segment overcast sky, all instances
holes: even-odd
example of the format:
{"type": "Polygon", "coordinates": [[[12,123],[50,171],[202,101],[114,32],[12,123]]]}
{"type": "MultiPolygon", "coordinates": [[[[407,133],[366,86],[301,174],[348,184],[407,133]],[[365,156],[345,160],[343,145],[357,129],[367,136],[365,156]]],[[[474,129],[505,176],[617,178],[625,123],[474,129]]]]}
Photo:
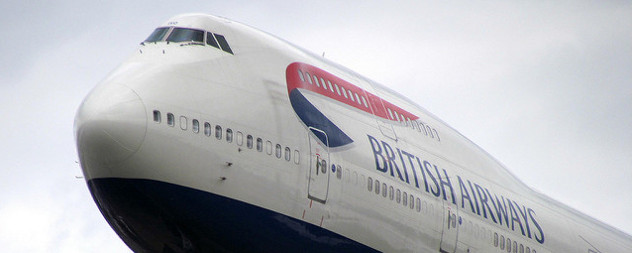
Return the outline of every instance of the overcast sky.
{"type": "Polygon", "coordinates": [[[76,110],[88,91],[132,53],[151,32],[170,17],[181,13],[200,12],[222,16],[259,28],[346,66],[409,97],[475,142],[504,164],[523,181],[537,190],[628,233],[632,233],[632,40],[632,1],[468,1],[445,3],[414,1],[404,2],[331,1],[303,2],[258,1],[254,3],[236,1],[97,1],[39,1],[3,0],[0,4],[0,114],[0,240],[0,252],[129,252],[98,211],[81,176],[73,135],[73,121],[76,110]]]}

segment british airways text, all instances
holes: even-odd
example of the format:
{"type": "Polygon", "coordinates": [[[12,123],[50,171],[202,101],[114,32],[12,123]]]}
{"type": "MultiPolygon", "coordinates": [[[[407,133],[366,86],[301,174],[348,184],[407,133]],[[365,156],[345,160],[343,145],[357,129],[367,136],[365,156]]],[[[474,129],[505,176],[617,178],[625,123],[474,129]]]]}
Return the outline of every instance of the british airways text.
{"type": "Polygon", "coordinates": [[[371,135],[367,135],[374,155],[376,169],[395,178],[446,201],[450,201],[463,210],[469,210],[474,214],[481,216],[497,224],[506,226],[514,231],[520,231],[522,235],[535,240],[541,244],[545,242],[544,232],[536,218],[536,212],[532,209],[503,196],[492,192],[487,188],[460,176],[449,175],[446,170],[427,160],[398,148],[393,148],[387,142],[377,139],[371,135]]]}

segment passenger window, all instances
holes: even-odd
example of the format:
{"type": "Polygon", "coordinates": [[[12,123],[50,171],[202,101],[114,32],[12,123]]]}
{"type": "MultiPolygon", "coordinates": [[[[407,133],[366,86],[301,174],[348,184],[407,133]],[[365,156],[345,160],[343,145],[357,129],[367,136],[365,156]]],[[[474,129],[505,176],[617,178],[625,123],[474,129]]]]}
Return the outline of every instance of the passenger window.
{"type": "Polygon", "coordinates": [[[436,129],[433,128],[433,132],[435,133],[435,137],[436,136],[438,141],[440,141],[440,138],[438,132],[437,133],[436,129]]]}
{"type": "Polygon", "coordinates": [[[373,181],[371,177],[368,177],[368,181],[367,186],[368,191],[371,192],[373,189],[373,181]]]}
{"type": "Polygon", "coordinates": [[[340,166],[341,165],[336,165],[336,177],[339,179],[343,178],[342,177],[342,170],[340,166]]]}
{"type": "Polygon", "coordinates": [[[294,162],[295,164],[299,164],[300,162],[300,154],[298,150],[295,150],[294,153],[294,162]]]}
{"type": "MultiPolygon", "coordinates": [[[[361,173],[359,173],[357,179],[358,177],[358,185],[361,185],[359,186],[364,187],[366,182],[365,179],[365,175],[364,175],[361,173]]],[[[355,172],[354,173],[355,175],[355,172]]]]}
{"type": "Polygon", "coordinates": [[[531,253],[531,251],[530,247],[527,246],[526,249],[526,253],[531,253]]]}
{"type": "Polygon", "coordinates": [[[280,144],[276,144],[275,151],[276,156],[277,158],[281,158],[282,154],[282,148],[280,144]]]}
{"type": "Polygon", "coordinates": [[[186,28],[174,28],[169,36],[168,35],[167,41],[172,42],[186,42],[190,41],[195,42],[203,42],[204,36],[204,32],[205,31],[186,28]]]}
{"type": "Polygon", "coordinates": [[[327,83],[332,93],[333,91],[334,93],[334,89],[332,83],[328,80],[327,79],[327,83]]]}
{"type": "Polygon", "coordinates": [[[354,95],[353,97],[353,92],[350,90],[348,90],[349,96],[352,101],[355,102],[354,95]]]}
{"type": "Polygon", "coordinates": [[[232,143],[233,139],[233,133],[232,129],[228,128],[226,130],[226,140],[228,143],[232,143]]]}
{"type": "Polygon", "coordinates": [[[162,27],[154,30],[152,33],[144,42],[154,42],[161,41],[165,35],[169,30],[169,27],[162,27]]]}
{"type": "Polygon", "coordinates": [[[210,123],[206,122],[204,124],[204,134],[207,136],[211,136],[211,127],[210,123]]]}
{"type": "Polygon", "coordinates": [[[356,92],[355,95],[357,103],[361,105],[361,101],[358,94],[356,92]]]}
{"type": "Polygon", "coordinates": [[[268,155],[272,155],[272,145],[271,141],[266,141],[266,152],[268,155]]]}
{"type": "Polygon", "coordinates": [[[499,246],[499,242],[498,233],[494,232],[494,247],[498,247],[499,246]]]}
{"type": "Polygon", "coordinates": [[[363,103],[367,109],[369,107],[366,100],[364,96],[361,97],[363,103]]]}
{"type": "Polygon", "coordinates": [[[242,132],[238,131],[236,134],[236,143],[238,146],[242,146],[243,144],[243,136],[242,132]]]}
{"type": "Polygon", "coordinates": [[[505,239],[503,235],[500,236],[500,242],[499,240],[500,244],[500,249],[503,250],[504,250],[505,246],[505,239]]]}
{"type": "Polygon", "coordinates": [[[344,87],[345,86],[341,86],[342,92],[344,96],[344,97],[348,99],[348,96],[344,87]]]}
{"type": "Polygon", "coordinates": [[[387,185],[384,183],[382,183],[382,193],[383,197],[386,197],[387,195],[387,185]]]}
{"type": "Polygon", "coordinates": [[[180,129],[185,130],[187,130],[187,126],[188,120],[187,122],[187,117],[181,116],[180,117],[180,129]]]}
{"type": "Polygon", "coordinates": [[[307,72],[305,72],[305,79],[308,79],[306,80],[310,83],[308,84],[313,84],[310,74],[307,72]]]}
{"type": "Polygon", "coordinates": [[[421,211],[421,203],[420,198],[417,197],[416,200],[416,211],[419,212],[421,211]]]}
{"type": "Polygon", "coordinates": [[[187,130],[188,124],[187,117],[181,116],[180,117],[180,129],[185,130],[187,130]]]}
{"type": "Polygon", "coordinates": [[[338,85],[334,83],[335,89],[336,87],[336,93],[337,91],[338,95],[342,95],[340,91],[340,89],[338,85]]]}
{"type": "Polygon", "coordinates": [[[252,135],[247,135],[247,141],[246,139],[247,148],[252,149],[253,147],[253,139],[252,135]]]}
{"type": "Polygon", "coordinates": [[[419,122],[420,129],[423,130],[424,134],[427,135],[428,135],[425,127],[425,123],[421,122],[419,122]]]}
{"type": "Polygon", "coordinates": [[[216,139],[221,140],[222,138],[222,129],[220,125],[216,125],[215,130],[215,135],[216,139]]]}
{"type": "Polygon", "coordinates": [[[199,121],[197,119],[193,119],[192,124],[192,129],[194,133],[199,133],[199,121]]]}
{"type": "Polygon", "coordinates": [[[411,195],[408,196],[410,196],[409,205],[410,209],[414,209],[414,197],[411,193],[411,195]]]}
{"type": "Polygon", "coordinates": [[[507,252],[511,252],[511,244],[512,246],[511,242],[512,242],[510,238],[507,238],[507,242],[506,246],[507,252]]]}
{"type": "Polygon", "coordinates": [[[318,87],[320,87],[320,82],[319,84],[318,78],[315,74],[314,76],[313,74],[314,82],[317,86],[318,87]]]}
{"type": "Polygon", "coordinates": [[[207,32],[206,41],[207,44],[219,49],[219,46],[215,38],[211,32],[207,32]]]}
{"type": "Polygon", "coordinates": [[[167,124],[172,127],[176,124],[175,123],[174,120],[175,122],[174,115],[172,113],[168,113],[167,116],[167,124]]]}
{"type": "Polygon", "coordinates": [[[389,199],[392,200],[394,199],[394,191],[393,186],[389,186],[389,190],[388,195],[389,193],[389,199]]]}
{"type": "Polygon", "coordinates": [[[257,138],[256,145],[256,147],[257,151],[262,152],[263,150],[263,142],[261,138],[257,138]]]}
{"type": "Polygon", "coordinates": [[[399,203],[401,202],[401,191],[398,189],[397,188],[396,195],[396,202],[399,203]]]}
{"type": "Polygon", "coordinates": [[[387,108],[387,110],[389,114],[391,119],[394,119],[392,111],[390,108],[387,108]]]}
{"type": "Polygon", "coordinates": [[[154,110],[153,113],[153,118],[154,122],[160,123],[161,121],[161,115],[160,111],[154,110]]]}
{"type": "Polygon", "coordinates": [[[410,122],[413,124],[413,128],[417,129],[418,132],[422,132],[421,131],[419,128],[418,122],[416,121],[414,121],[410,122]]]}
{"type": "Polygon", "coordinates": [[[298,73],[299,76],[301,81],[304,82],[305,82],[305,78],[304,78],[303,74],[299,68],[298,73]]]}
{"type": "Polygon", "coordinates": [[[233,52],[228,43],[223,35],[218,34],[214,34],[222,50],[231,54],[233,54],[233,52]]]}
{"type": "Polygon", "coordinates": [[[512,248],[514,253],[517,253],[517,242],[515,241],[514,240],[512,245],[514,246],[512,248]]]}
{"type": "Polygon", "coordinates": [[[408,198],[407,193],[404,191],[402,194],[402,204],[405,206],[407,206],[408,202],[407,204],[408,198]]]}
{"type": "Polygon", "coordinates": [[[519,247],[519,253],[524,253],[524,245],[521,243],[519,247]]]}
{"type": "Polygon", "coordinates": [[[188,123],[187,118],[185,116],[181,116],[180,119],[180,126],[182,130],[186,130],[188,126],[187,127],[188,123]]]}
{"type": "Polygon", "coordinates": [[[285,159],[286,161],[290,161],[291,159],[291,151],[289,147],[285,147],[285,159]]]}
{"type": "Polygon", "coordinates": [[[379,195],[380,193],[380,184],[379,180],[376,179],[375,182],[375,193],[379,195]]]}

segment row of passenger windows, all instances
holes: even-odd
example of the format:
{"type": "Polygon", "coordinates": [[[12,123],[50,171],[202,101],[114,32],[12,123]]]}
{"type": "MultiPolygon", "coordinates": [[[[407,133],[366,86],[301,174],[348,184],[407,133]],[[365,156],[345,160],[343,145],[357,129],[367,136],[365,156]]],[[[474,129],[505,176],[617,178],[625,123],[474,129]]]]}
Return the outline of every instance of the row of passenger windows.
{"type": "MultiPolygon", "coordinates": [[[[240,131],[234,131],[230,128],[223,130],[221,125],[215,125],[214,127],[208,122],[203,122],[203,124],[197,119],[191,119],[191,131],[197,134],[201,132],[208,137],[213,136],[218,140],[224,139],[229,143],[235,142],[238,146],[242,146],[244,143],[244,134],[240,131]]],[[[266,140],[264,145],[264,140],[259,137],[256,138],[249,134],[245,136],[246,147],[249,149],[255,149],[259,152],[263,152],[265,150],[268,155],[272,155],[274,150],[274,156],[278,158],[282,158],[287,161],[292,161],[292,151],[288,146],[284,147],[280,144],[275,144],[273,149],[272,141],[266,140]]],[[[179,125],[182,130],[187,130],[189,122],[186,116],[179,116],[179,125]]],[[[173,127],[176,125],[174,113],[167,113],[167,125],[173,127]]],[[[154,109],[153,114],[153,121],[157,123],[162,123],[162,116],[160,111],[154,109]]],[[[294,150],[294,164],[300,164],[300,153],[298,150],[294,150]]]]}
{"type": "Polygon", "coordinates": [[[388,107],[387,110],[391,119],[398,121],[403,125],[409,126],[413,129],[417,130],[418,132],[423,133],[427,136],[428,136],[434,139],[435,137],[440,142],[440,138],[438,133],[437,130],[422,122],[420,122],[416,120],[411,120],[410,118],[406,117],[402,114],[401,114],[396,111],[392,110],[388,107]]]}
{"type": "Polygon", "coordinates": [[[423,202],[423,206],[420,198],[399,189],[388,185],[384,182],[380,182],[379,180],[368,177],[367,186],[367,190],[388,199],[404,206],[404,207],[408,207],[412,210],[416,210],[416,212],[421,212],[425,213],[429,212],[427,204],[424,200],[423,202]]]}
{"type": "Polygon", "coordinates": [[[316,76],[315,74],[311,74],[307,72],[303,72],[300,70],[298,70],[298,74],[302,82],[306,82],[313,85],[314,83],[318,87],[322,87],[323,89],[328,90],[332,93],[336,92],[339,96],[352,101],[358,103],[358,105],[363,106],[369,108],[366,98],[362,95],[347,89],[343,86],[339,86],[335,83],[332,84],[330,80],[325,80],[324,78],[316,76]]]}
{"type": "MultiPolygon", "coordinates": [[[[422,213],[432,212],[432,205],[428,206],[426,202],[421,200],[420,198],[401,190],[388,185],[384,182],[380,182],[377,178],[375,181],[372,177],[368,177],[367,184],[367,190],[395,202],[418,212],[424,212],[422,213]]],[[[494,246],[509,253],[537,253],[537,251],[523,244],[509,238],[494,232],[493,242],[494,246]]],[[[475,227],[469,222],[470,227],[467,230],[477,235],[484,237],[486,233],[484,228],[475,227]]],[[[456,228],[456,217],[454,217],[452,226],[456,228]]]]}
{"type": "Polygon", "coordinates": [[[512,241],[509,237],[505,238],[504,235],[499,235],[498,233],[494,232],[494,236],[493,241],[494,247],[498,247],[501,251],[504,250],[509,253],[537,253],[536,249],[532,249],[528,246],[525,247],[522,243],[518,243],[516,240],[512,241]]]}
{"type": "MultiPolygon", "coordinates": [[[[301,81],[309,83],[311,85],[315,85],[331,92],[332,93],[337,93],[339,96],[357,103],[362,106],[369,108],[367,100],[364,96],[350,90],[345,89],[344,87],[323,78],[310,73],[306,71],[304,72],[299,69],[298,71],[298,75],[301,81]]],[[[435,138],[440,142],[440,138],[437,130],[421,122],[416,121],[404,116],[404,115],[396,110],[387,107],[388,114],[392,120],[398,121],[402,124],[408,126],[434,139],[435,138]]]]}
{"type": "Polygon", "coordinates": [[[198,43],[202,45],[206,44],[222,50],[233,55],[233,52],[224,36],[219,34],[197,29],[170,27],[159,27],[143,42],[156,42],[164,40],[168,42],[187,42],[198,43]]]}
{"type": "Polygon", "coordinates": [[[398,121],[403,125],[410,127],[434,139],[435,138],[440,141],[439,135],[436,129],[422,122],[415,120],[411,120],[410,118],[406,117],[402,114],[397,112],[396,110],[392,110],[388,107],[387,110],[391,119],[398,121]]]}

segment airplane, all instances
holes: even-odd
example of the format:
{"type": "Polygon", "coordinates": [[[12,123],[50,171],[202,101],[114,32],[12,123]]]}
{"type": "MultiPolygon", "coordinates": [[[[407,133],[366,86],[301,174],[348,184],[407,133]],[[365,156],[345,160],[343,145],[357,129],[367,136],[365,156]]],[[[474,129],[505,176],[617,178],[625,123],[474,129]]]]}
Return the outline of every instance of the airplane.
{"type": "Polygon", "coordinates": [[[632,252],[632,237],[531,189],[482,149],[432,114],[405,97],[350,70],[274,36],[229,19],[203,14],[183,14],[171,18],[152,33],[131,56],[93,89],[82,102],[75,118],[74,133],[81,166],[88,188],[98,208],[111,227],[131,250],[138,252],[502,252],[527,253],[565,252],[632,252]]]}

